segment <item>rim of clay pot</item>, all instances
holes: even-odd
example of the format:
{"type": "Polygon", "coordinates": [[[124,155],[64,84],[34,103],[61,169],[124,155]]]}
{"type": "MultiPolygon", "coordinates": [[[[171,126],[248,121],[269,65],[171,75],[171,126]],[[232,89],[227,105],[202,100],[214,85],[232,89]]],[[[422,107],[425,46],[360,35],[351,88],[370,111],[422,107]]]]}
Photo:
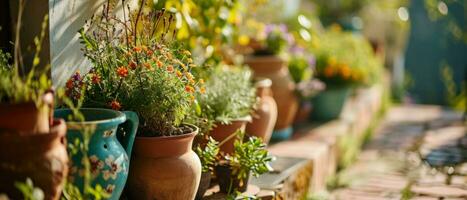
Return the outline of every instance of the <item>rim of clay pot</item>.
{"type": "Polygon", "coordinates": [[[273,86],[272,85],[272,83],[271,79],[263,77],[256,77],[258,78],[254,78],[255,84],[254,82],[255,87],[260,88],[264,88],[273,86]]]}
{"type": "Polygon", "coordinates": [[[235,122],[240,122],[238,121],[242,122],[244,121],[251,122],[253,119],[251,115],[246,115],[248,116],[240,117],[230,121],[230,123],[225,124],[219,121],[216,121],[215,124],[223,125],[227,125],[231,124],[235,122]]]}
{"type": "Polygon", "coordinates": [[[191,133],[179,135],[169,136],[149,137],[151,136],[136,136],[135,141],[133,153],[140,156],[157,158],[162,157],[170,157],[179,156],[191,151],[193,141],[195,136],[198,134],[199,128],[194,125],[190,124],[184,124],[185,126],[189,126],[194,129],[191,133]]]}
{"type": "Polygon", "coordinates": [[[85,126],[92,126],[99,127],[104,125],[109,126],[114,126],[125,122],[126,118],[125,114],[119,111],[109,109],[101,108],[80,108],[79,110],[85,117],[88,116],[92,119],[86,118],[84,122],[74,121],[67,121],[67,117],[72,113],[71,109],[56,109],[54,113],[56,117],[62,117],[66,122],[68,129],[74,130],[81,129],[85,126]],[[105,113],[105,116],[101,117],[99,116],[105,113]]]}

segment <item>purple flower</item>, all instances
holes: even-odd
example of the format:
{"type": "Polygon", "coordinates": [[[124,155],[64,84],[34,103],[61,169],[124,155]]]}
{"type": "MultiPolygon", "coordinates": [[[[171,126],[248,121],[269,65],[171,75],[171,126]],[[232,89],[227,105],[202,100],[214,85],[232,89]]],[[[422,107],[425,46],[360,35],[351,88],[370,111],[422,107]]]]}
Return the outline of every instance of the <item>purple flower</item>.
{"type": "Polygon", "coordinates": [[[316,59],[314,55],[310,54],[309,53],[307,61],[310,69],[314,70],[315,68],[316,63],[316,59]]]}

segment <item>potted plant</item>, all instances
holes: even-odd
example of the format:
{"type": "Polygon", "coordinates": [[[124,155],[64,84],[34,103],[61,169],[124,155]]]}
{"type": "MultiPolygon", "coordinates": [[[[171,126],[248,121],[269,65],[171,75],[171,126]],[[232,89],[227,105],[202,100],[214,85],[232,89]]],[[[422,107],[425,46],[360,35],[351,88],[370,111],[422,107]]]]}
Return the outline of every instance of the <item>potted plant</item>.
{"type": "Polygon", "coordinates": [[[219,152],[218,142],[212,138],[210,136],[206,144],[200,144],[200,143],[195,147],[195,151],[197,155],[198,155],[201,161],[202,171],[200,182],[196,196],[196,199],[198,200],[202,199],[205,193],[209,187],[211,182],[211,175],[213,172],[213,167],[215,166],[219,152]]]}
{"type": "MultiPolygon", "coordinates": [[[[52,119],[54,96],[52,90],[51,80],[47,76],[49,69],[45,66],[40,66],[39,54],[47,25],[47,16],[42,25],[42,32],[35,40],[35,51],[31,66],[25,67],[27,61],[23,62],[19,42],[19,34],[17,34],[14,46],[14,54],[12,64],[10,54],[0,51],[0,145],[6,150],[0,152],[0,191],[16,199],[23,198],[15,186],[15,182],[24,182],[28,177],[40,188],[44,191],[45,199],[59,199],[68,171],[68,159],[65,142],[66,126],[63,120],[52,119]]],[[[17,31],[20,31],[20,20],[17,24],[17,31]]],[[[21,2],[19,10],[23,7],[21,2]]]]}
{"type": "Polygon", "coordinates": [[[290,55],[290,60],[288,64],[288,69],[290,74],[296,85],[296,93],[300,100],[300,105],[294,119],[294,124],[306,122],[312,109],[310,99],[320,91],[324,89],[324,84],[320,81],[313,78],[315,67],[315,56],[305,49],[299,46],[294,46],[289,49],[290,55]]]}
{"type": "Polygon", "coordinates": [[[224,157],[215,168],[217,177],[219,182],[219,188],[221,192],[229,194],[234,194],[237,192],[244,192],[247,188],[250,175],[256,176],[271,171],[269,164],[273,159],[265,148],[267,146],[258,137],[250,137],[245,141],[243,142],[244,132],[238,131],[237,134],[238,140],[236,140],[234,145],[235,149],[233,153],[224,157]]]}
{"type": "Polygon", "coordinates": [[[224,153],[232,153],[234,149],[235,132],[238,130],[244,131],[247,123],[251,120],[251,113],[256,101],[255,89],[252,85],[251,78],[251,73],[247,68],[236,67],[220,66],[212,70],[212,74],[206,82],[204,94],[197,96],[197,108],[194,109],[196,113],[195,118],[205,119],[211,124],[207,128],[208,135],[212,137],[219,142],[220,151],[224,153]]]}
{"type": "MultiPolygon", "coordinates": [[[[201,174],[201,167],[200,160],[191,149],[193,140],[198,131],[198,127],[182,123],[188,115],[200,87],[200,83],[190,72],[194,65],[190,53],[171,40],[172,29],[170,25],[174,19],[173,15],[164,11],[150,12],[143,11],[143,1],[140,8],[125,21],[114,18],[112,13],[97,18],[96,25],[82,31],[82,40],[85,46],[84,51],[86,56],[92,63],[92,69],[85,75],[84,93],[76,96],[84,96],[83,106],[88,107],[99,107],[110,108],[114,110],[133,111],[138,115],[139,123],[136,127],[138,131],[133,147],[133,153],[131,157],[131,165],[122,165],[121,171],[129,171],[127,190],[128,197],[132,199],[194,199],[198,186],[201,174]]],[[[102,178],[116,176],[106,174],[104,169],[102,178]]],[[[120,185],[115,185],[114,190],[125,185],[123,180],[120,185]]],[[[72,96],[81,90],[69,91],[72,96]]],[[[102,159],[97,159],[97,168],[102,159]]],[[[131,149],[130,142],[126,149],[131,149]]],[[[127,138],[123,141],[132,141],[127,138]]],[[[120,198],[116,195],[111,197],[120,198]]]]}
{"type": "Polygon", "coordinates": [[[347,32],[341,32],[339,28],[332,28],[319,37],[319,47],[312,50],[317,54],[316,71],[316,77],[326,84],[326,90],[317,95],[311,100],[315,108],[311,114],[312,119],[324,121],[334,119],[339,117],[345,101],[350,92],[352,87],[359,86],[370,85],[381,77],[382,64],[375,56],[369,43],[363,38],[347,32]]]}
{"type": "Polygon", "coordinates": [[[254,40],[253,47],[254,51],[253,55],[247,56],[244,63],[251,67],[254,72],[255,77],[263,77],[271,79],[272,83],[271,89],[278,108],[278,117],[272,137],[274,139],[285,139],[290,137],[292,133],[291,125],[298,107],[298,100],[294,92],[295,88],[295,85],[291,78],[287,69],[286,61],[278,55],[283,52],[289,44],[293,43],[293,36],[289,34],[285,25],[281,24],[282,25],[269,24],[264,27],[263,33],[254,40]]]}

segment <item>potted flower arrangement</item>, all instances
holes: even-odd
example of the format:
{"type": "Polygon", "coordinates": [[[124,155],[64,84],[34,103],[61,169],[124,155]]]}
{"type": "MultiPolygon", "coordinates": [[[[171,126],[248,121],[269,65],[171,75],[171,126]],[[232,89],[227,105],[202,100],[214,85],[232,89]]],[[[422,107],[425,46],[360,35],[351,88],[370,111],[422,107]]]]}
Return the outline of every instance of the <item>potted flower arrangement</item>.
{"type": "Polygon", "coordinates": [[[298,107],[298,100],[294,92],[295,88],[295,85],[288,72],[286,62],[279,54],[283,53],[287,46],[293,42],[293,36],[287,31],[287,27],[283,25],[270,24],[265,26],[263,32],[251,43],[254,50],[253,55],[247,56],[245,59],[245,63],[252,68],[256,77],[263,77],[271,79],[272,83],[271,87],[274,99],[276,101],[278,110],[278,118],[272,138],[276,140],[288,139],[292,133],[291,125],[298,107]]]}
{"type": "Polygon", "coordinates": [[[320,81],[314,78],[313,78],[315,67],[315,62],[316,60],[315,56],[305,49],[299,46],[295,45],[289,49],[290,55],[290,59],[288,65],[289,72],[296,85],[296,93],[300,100],[300,106],[295,116],[294,121],[295,124],[307,121],[309,115],[312,109],[310,98],[311,98],[325,88],[324,84],[320,81]]]}
{"type": "Polygon", "coordinates": [[[345,101],[352,87],[366,85],[370,85],[380,78],[381,74],[382,66],[381,62],[376,58],[369,43],[365,39],[347,32],[341,32],[339,29],[333,28],[320,37],[320,44],[318,48],[314,48],[313,50],[317,56],[316,69],[316,77],[326,84],[326,90],[316,96],[312,101],[315,108],[310,116],[314,119],[326,121],[337,118],[340,114],[345,101]]]}
{"type": "Polygon", "coordinates": [[[244,192],[247,188],[250,175],[256,176],[271,171],[271,168],[268,163],[273,160],[273,157],[269,155],[268,151],[265,149],[266,145],[262,141],[262,140],[256,137],[249,137],[245,142],[243,138],[246,133],[239,131],[235,134],[240,138],[236,140],[234,146],[234,152],[230,155],[226,155],[215,168],[217,177],[219,182],[219,188],[221,192],[234,195],[238,192],[244,192]]]}
{"type": "Polygon", "coordinates": [[[252,74],[247,68],[223,66],[219,66],[212,69],[212,75],[206,80],[204,94],[197,95],[197,106],[194,110],[196,113],[192,116],[196,119],[206,119],[210,125],[203,131],[220,143],[220,151],[227,154],[232,153],[234,149],[235,132],[239,130],[244,131],[246,126],[247,122],[251,121],[251,113],[256,102],[256,97],[255,90],[252,84],[251,79],[252,74]]]}
{"type": "MultiPolygon", "coordinates": [[[[0,191],[16,199],[23,198],[15,186],[15,182],[23,182],[29,177],[44,193],[46,199],[59,199],[68,171],[68,159],[65,142],[66,126],[63,120],[53,119],[53,104],[54,98],[51,81],[48,77],[48,67],[40,65],[39,53],[47,28],[47,16],[43,22],[40,36],[35,39],[35,47],[34,57],[27,72],[23,63],[29,63],[22,60],[19,42],[19,34],[17,34],[14,46],[14,54],[12,64],[10,54],[0,51],[0,145],[6,150],[0,152],[0,191]]],[[[19,20],[17,31],[20,31],[20,22],[19,20]]],[[[25,5],[19,4],[20,9],[25,5]]]]}
{"type": "MultiPolygon", "coordinates": [[[[193,140],[198,131],[198,127],[182,123],[188,115],[200,87],[200,83],[190,72],[194,66],[191,53],[183,49],[171,39],[173,32],[170,25],[174,18],[171,14],[161,11],[147,12],[143,11],[143,2],[140,8],[125,21],[112,17],[115,15],[104,13],[103,17],[97,19],[96,24],[81,32],[85,55],[93,64],[93,68],[78,81],[72,81],[71,86],[76,85],[85,89],[78,89],[70,87],[69,95],[84,96],[83,106],[90,107],[110,108],[114,110],[133,111],[138,115],[139,123],[132,122],[128,124],[130,130],[121,141],[129,157],[131,152],[131,134],[137,129],[138,133],[134,141],[133,155],[131,155],[131,166],[126,162],[109,174],[106,170],[102,171],[102,181],[118,178],[116,173],[129,171],[127,188],[129,199],[194,199],[198,186],[201,174],[201,167],[200,160],[191,149],[193,140]]],[[[109,189],[123,189],[126,177],[122,176],[122,181],[109,189]]],[[[100,166],[104,165],[98,157],[95,163],[98,170],[100,166]]],[[[114,160],[124,160],[124,157],[114,157],[114,160]]],[[[120,194],[116,193],[111,197],[118,199],[120,194]]],[[[113,132],[103,131],[108,134],[114,135],[113,132]]],[[[88,116],[98,116],[99,112],[88,116]]]]}

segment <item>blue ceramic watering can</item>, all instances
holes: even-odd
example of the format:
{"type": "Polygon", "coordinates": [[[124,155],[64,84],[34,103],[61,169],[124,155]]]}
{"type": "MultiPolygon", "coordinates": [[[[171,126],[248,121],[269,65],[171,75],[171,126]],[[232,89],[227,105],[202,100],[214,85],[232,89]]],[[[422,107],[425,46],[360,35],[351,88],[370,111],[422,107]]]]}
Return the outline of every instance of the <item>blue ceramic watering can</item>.
{"type": "Polygon", "coordinates": [[[70,176],[69,180],[83,193],[84,189],[85,180],[89,180],[91,187],[95,187],[99,185],[110,195],[110,199],[118,200],[124,188],[128,176],[129,162],[137,128],[139,123],[136,113],[127,111],[123,112],[108,109],[92,108],[84,108],[79,110],[85,118],[84,122],[78,122],[69,120],[72,113],[70,109],[57,109],[54,114],[58,118],[62,118],[67,120],[67,138],[69,155],[71,152],[70,176]],[[86,172],[83,158],[87,153],[90,171],[86,172]],[[87,148],[81,144],[86,144],[85,141],[89,142],[87,148]],[[84,178],[89,176],[89,179],[84,178]]]}

